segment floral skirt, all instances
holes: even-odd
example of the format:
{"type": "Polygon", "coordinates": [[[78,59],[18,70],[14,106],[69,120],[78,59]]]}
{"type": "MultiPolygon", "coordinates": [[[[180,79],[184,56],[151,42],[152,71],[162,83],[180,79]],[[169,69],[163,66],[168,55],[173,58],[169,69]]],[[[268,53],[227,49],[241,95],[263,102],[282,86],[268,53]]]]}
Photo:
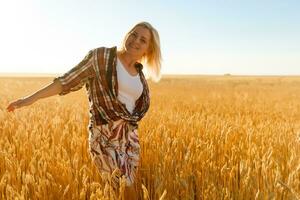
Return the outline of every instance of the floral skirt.
{"type": "Polygon", "coordinates": [[[94,126],[90,128],[89,135],[89,151],[93,161],[98,169],[100,173],[106,172],[111,174],[115,169],[120,169],[121,175],[125,175],[126,181],[126,185],[129,186],[133,184],[136,176],[136,172],[138,167],[140,155],[140,148],[138,136],[138,129],[133,127],[127,122],[121,119],[120,120],[108,123],[108,124],[98,126],[94,126]]]}

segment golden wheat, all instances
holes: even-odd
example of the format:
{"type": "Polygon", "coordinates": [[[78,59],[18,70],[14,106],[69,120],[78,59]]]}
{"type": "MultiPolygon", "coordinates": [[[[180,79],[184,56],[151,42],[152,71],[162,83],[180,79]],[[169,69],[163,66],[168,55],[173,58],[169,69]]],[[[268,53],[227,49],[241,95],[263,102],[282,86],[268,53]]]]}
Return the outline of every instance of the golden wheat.
{"type": "MultiPolygon", "coordinates": [[[[191,77],[166,77],[158,84],[149,83],[151,91],[151,104],[149,112],[140,123],[139,130],[141,149],[141,164],[137,179],[140,198],[149,199],[296,199],[300,197],[300,77],[270,77],[195,76],[191,77]]],[[[29,107],[24,108],[8,114],[5,109],[9,101],[31,93],[50,82],[52,78],[0,78],[0,134],[0,199],[123,199],[124,184],[121,180],[119,194],[114,193],[112,186],[99,175],[89,156],[87,145],[88,104],[84,89],[62,97],[56,96],[39,101],[29,107]]]]}

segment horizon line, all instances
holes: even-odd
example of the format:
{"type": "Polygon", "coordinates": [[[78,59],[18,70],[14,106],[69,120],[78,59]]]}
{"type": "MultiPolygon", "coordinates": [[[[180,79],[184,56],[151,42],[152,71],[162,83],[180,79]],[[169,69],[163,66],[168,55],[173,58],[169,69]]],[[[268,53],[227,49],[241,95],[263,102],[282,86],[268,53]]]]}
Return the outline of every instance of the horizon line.
{"type": "MultiPolygon", "coordinates": [[[[187,73],[169,73],[167,74],[162,74],[162,78],[164,76],[270,76],[279,77],[277,76],[284,77],[295,77],[300,76],[300,74],[241,74],[223,73],[217,74],[201,73],[203,74],[197,73],[193,74],[187,73]]],[[[27,72],[23,73],[11,72],[13,73],[5,72],[0,72],[0,77],[54,77],[62,75],[63,74],[55,73],[33,73],[27,72]]]]}

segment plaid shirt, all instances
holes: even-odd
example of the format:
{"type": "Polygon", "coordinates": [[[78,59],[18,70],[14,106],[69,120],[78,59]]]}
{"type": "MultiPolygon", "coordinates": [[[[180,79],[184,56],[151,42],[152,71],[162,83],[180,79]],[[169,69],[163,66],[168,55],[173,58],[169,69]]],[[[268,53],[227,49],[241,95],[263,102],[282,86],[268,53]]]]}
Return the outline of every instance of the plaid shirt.
{"type": "Polygon", "coordinates": [[[135,108],[132,114],[129,112],[124,104],[118,100],[118,86],[116,65],[117,61],[117,48],[115,47],[109,48],[101,47],[89,51],[83,60],[79,64],[63,75],[55,78],[54,81],[59,80],[62,86],[62,92],[58,95],[64,95],[70,93],[68,92],[79,90],[85,84],[88,96],[90,109],[90,127],[94,125],[100,125],[121,119],[127,121],[132,125],[137,128],[137,122],[142,119],[149,108],[150,104],[149,90],[147,82],[142,71],[143,65],[139,63],[135,65],[139,73],[140,78],[143,85],[143,91],[140,97],[135,101],[135,108]]]}

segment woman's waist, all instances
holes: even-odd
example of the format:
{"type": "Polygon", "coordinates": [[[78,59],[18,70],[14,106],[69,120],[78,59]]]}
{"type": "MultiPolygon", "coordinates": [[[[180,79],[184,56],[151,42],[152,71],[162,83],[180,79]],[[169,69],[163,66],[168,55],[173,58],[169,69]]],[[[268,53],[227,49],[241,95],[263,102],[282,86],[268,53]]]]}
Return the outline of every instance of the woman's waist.
{"type": "Polygon", "coordinates": [[[105,128],[103,127],[110,129],[108,130],[114,129],[119,126],[121,125],[124,126],[128,126],[129,129],[133,130],[138,128],[138,123],[136,122],[128,121],[123,119],[119,119],[114,121],[112,120],[105,123],[100,123],[96,121],[92,120],[90,120],[89,127],[89,129],[98,128],[105,128]]]}

